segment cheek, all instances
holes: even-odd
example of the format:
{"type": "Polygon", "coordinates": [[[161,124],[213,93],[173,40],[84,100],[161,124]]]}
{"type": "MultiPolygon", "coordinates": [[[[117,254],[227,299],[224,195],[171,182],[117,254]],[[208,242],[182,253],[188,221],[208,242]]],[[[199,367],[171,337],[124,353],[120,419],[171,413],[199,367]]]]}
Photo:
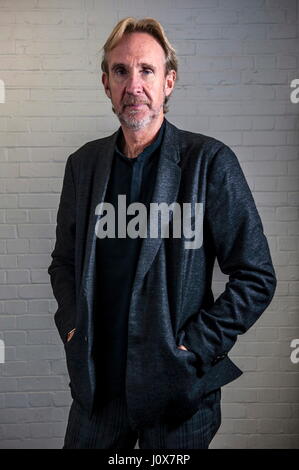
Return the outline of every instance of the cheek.
{"type": "Polygon", "coordinates": [[[156,101],[164,98],[164,88],[163,84],[160,83],[160,84],[154,82],[152,83],[147,83],[144,87],[144,89],[151,98],[156,101]]]}
{"type": "Polygon", "coordinates": [[[164,100],[164,98],[165,94],[163,85],[161,85],[156,87],[154,92],[155,100],[159,102],[165,101],[164,100]]]}
{"type": "Polygon", "coordinates": [[[119,87],[111,87],[111,97],[113,101],[117,103],[121,100],[122,94],[122,92],[119,87]]]}

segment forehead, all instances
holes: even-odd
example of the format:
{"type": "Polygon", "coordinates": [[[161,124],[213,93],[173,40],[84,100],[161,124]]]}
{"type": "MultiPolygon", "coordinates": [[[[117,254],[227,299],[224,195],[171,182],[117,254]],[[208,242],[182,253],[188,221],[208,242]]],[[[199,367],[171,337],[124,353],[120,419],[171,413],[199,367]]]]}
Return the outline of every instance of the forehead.
{"type": "Polygon", "coordinates": [[[164,65],[166,60],[164,51],[162,47],[156,39],[148,33],[138,32],[126,33],[118,44],[108,53],[107,57],[109,66],[116,62],[128,63],[129,65],[132,61],[152,63],[155,65],[164,65]]]}

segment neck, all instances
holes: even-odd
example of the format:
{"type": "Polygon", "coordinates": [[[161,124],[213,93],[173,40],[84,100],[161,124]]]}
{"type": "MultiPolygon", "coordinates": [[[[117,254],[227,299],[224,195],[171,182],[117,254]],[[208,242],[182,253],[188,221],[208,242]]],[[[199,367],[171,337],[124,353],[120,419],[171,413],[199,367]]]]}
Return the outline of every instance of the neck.
{"type": "Polygon", "coordinates": [[[123,151],[125,155],[129,158],[135,158],[149,145],[153,142],[162,124],[164,117],[163,113],[160,117],[148,126],[139,130],[135,131],[122,126],[122,129],[124,138],[123,151]]]}

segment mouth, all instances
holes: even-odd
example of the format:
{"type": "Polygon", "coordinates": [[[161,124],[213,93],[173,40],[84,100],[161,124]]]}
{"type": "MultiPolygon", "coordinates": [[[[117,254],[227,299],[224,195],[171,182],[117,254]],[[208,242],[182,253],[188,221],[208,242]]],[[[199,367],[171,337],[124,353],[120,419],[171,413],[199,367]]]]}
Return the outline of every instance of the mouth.
{"type": "Polygon", "coordinates": [[[128,107],[132,109],[138,109],[142,107],[143,106],[147,106],[147,103],[142,102],[144,103],[140,103],[126,104],[125,103],[124,108],[128,107]]]}

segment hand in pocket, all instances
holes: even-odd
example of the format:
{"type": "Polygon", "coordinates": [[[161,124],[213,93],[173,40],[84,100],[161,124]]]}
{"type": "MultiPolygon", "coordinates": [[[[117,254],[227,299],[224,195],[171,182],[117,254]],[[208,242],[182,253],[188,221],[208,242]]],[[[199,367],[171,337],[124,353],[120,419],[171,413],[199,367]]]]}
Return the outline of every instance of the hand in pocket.
{"type": "Polygon", "coordinates": [[[74,328],[74,329],[69,332],[68,331],[67,338],[67,342],[69,342],[73,336],[75,332],[76,328],[74,328]]]}
{"type": "Polygon", "coordinates": [[[179,345],[178,348],[184,350],[188,351],[188,349],[183,345],[179,345]]]}

